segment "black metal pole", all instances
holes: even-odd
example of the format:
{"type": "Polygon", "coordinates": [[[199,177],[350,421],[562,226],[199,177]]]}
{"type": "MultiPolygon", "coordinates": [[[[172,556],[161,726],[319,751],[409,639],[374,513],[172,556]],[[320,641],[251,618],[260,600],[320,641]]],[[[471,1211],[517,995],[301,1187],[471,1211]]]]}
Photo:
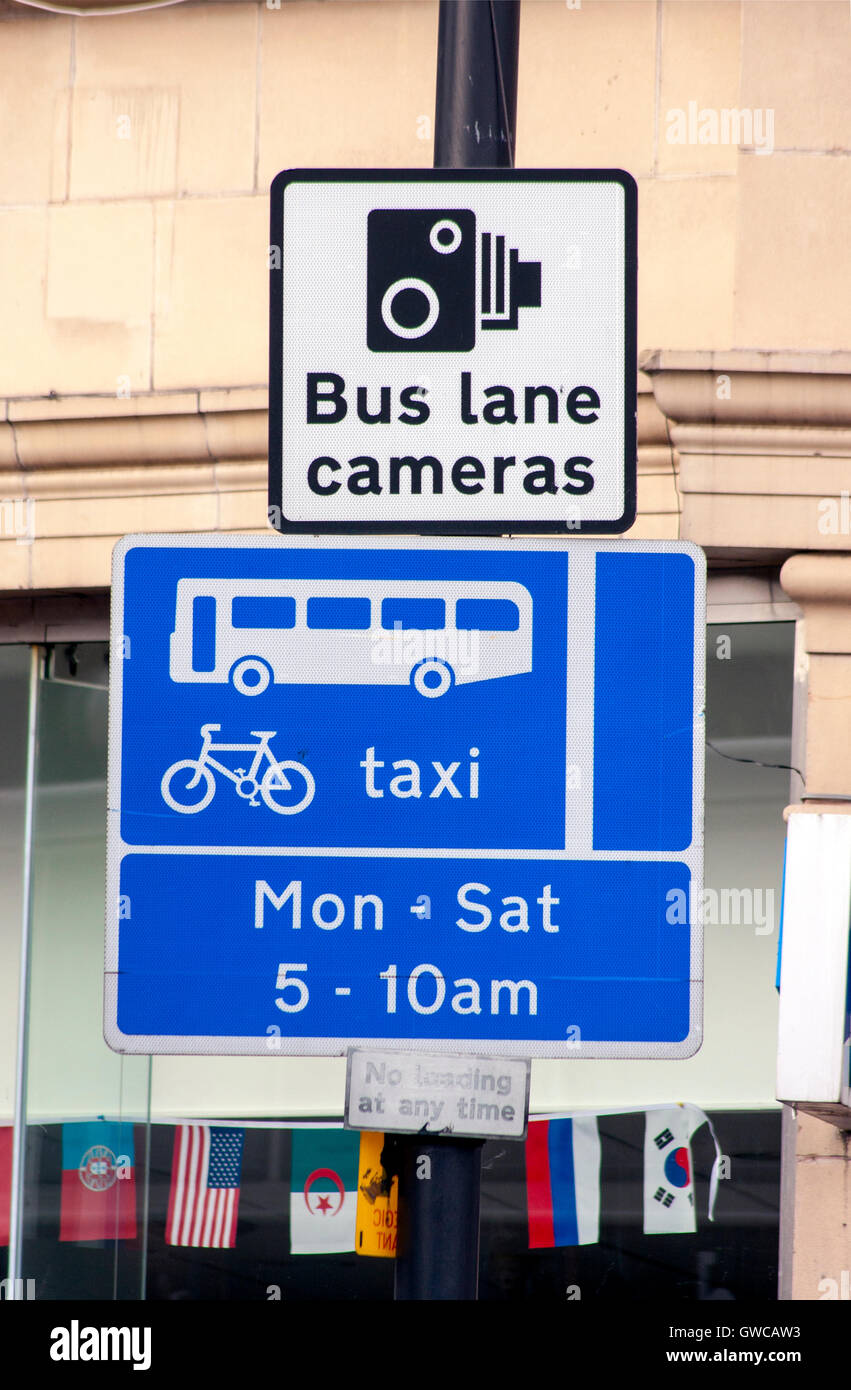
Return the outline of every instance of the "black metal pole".
{"type": "Polygon", "coordinates": [[[483,1141],[422,1136],[396,1136],[383,1158],[398,1170],[398,1231],[394,1295],[396,1300],[474,1300],[477,1296],[478,1276],[481,1163],[483,1141]]]}
{"type": "MultiPolygon", "coordinates": [[[[389,1136],[383,1155],[384,1166],[398,1175],[399,1202],[395,1292],[396,1300],[472,1300],[477,1298],[482,1140],[413,1136],[389,1136]]],[[[434,168],[513,168],[516,107],[520,0],[441,0],[439,15],[434,157],[434,168]]]]}
{"type": "Polygon", "coordinates": [[[519,35],[520,0],[440,0],[438,40],[434,168],[514,167],[519,35]]]}

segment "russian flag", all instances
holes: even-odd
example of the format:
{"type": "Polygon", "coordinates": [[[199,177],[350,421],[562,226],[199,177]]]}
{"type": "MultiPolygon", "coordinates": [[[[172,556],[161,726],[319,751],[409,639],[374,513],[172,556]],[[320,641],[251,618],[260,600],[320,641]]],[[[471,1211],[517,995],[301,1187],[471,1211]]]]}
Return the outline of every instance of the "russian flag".
{"type": "Polygon", "coordinates": [[[64,1124],[62,1128],[62,1170],[60,1241],[80,1241],[136,1238],[136,1205],[133,1125],[99,1121],[64,1124]]]}
{"type": "Polygon", "coordinates": [[[529,1121],[526,1145],[527,1193],[530,1249],[596,1243],[599,1237],[600,1189],[600,1144],[597,1117],[592,1115],[552,1121],[529,1121]]]}

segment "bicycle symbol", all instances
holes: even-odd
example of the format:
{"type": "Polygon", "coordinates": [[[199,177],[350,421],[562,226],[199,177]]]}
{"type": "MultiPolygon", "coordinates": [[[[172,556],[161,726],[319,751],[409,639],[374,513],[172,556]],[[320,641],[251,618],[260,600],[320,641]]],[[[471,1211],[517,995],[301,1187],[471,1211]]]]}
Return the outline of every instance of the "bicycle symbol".
{"type": "Polygon", "coordinates": [[[202,811],[212,800],[217,787],[214,771],[234,782],[237,794],[255,807],[259,805],[258,793],[270,810],[283,815],[298,814],[310,804],[315,794],[315,781],[309,769],[300,762],[289,760],[278,761],[268,746],[277,731],[251,731],[251,737],[257,739],[258,743],[214,743],[211,736],[222,728],[220,724],[208,724],[201,727],[202,747],[198,758],[177,761],[168,768],[161,781],[161,793],[168,806],[179,813],[192,814],[202,811]],[[255,754],[250,767],[230,769],[210,755],[214,752],[246,752],[255,754]],[[300,800],[291,803],[292,794],[298,794],[302,782],[305,788],[300,800]],[[264,758],[269,764],[258,782],[258,773],[264,758]],[[195,800],[191,794],[200,789],[201,794],[195,800]],[[295,773],[295,782],[286,773],[295,773]],[[192,773],[188,780],[183,774],[192,773]]]}

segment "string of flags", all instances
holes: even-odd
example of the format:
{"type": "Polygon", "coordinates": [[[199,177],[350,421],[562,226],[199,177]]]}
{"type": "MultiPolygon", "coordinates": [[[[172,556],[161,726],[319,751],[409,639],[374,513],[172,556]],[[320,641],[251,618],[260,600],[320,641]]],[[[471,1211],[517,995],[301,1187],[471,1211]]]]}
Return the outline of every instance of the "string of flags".
{"type": "MultiPolygon", "coordinates": [[[[346,1253],[391,1257],[396,1254],[397,1186],[380,1164],[384,1135],[326,1126],[293,1125],[290,1194],[290,1247],[292,1255],[346,1253]]],[[[531,1118],[524,1150],[530,1249],[593,1244],[599,1240],[602,1148],[597,1114],[531,1118]]],[[[132,1124],[98,1120],[63,1124],[60,1241],[134,1239],[137,1234],[136,1174],[132,1124]]],[[[165,1243],[183,1247],[234,1248],[236,1244],[245,1128],[235,1124],[177,1123],[175,1129],[165,1243]]],[[[645,1234],[694,1233],[696,1220],[691,1142],[697,1130],[707,1123],[717,1152],[710,1179],[708,1218],[713,1220],[722,1153],[712,1123],[702,1110],[690,1104],[631,1107],[606,1114],[644,1113],[643,1228],[645,1234]]],[[[8,1245],[11,1186],[11,1127],[0,1127],[0,1245],[8,1245]]]]}
{"type": "MultiPolygon", "coordinates": [[[[526,1174],[530,1248],[591,1244],[599,1241],[601,1149],[597,1115],[578,1115],[573,1117],[530,1120],[526,1145],[526,1174]]],[[[691,1139],[702,1125],[708,1124],[716,1154],[710,1179],[708,1218],[713,1221],[721,1152],[713,1124],[702,1110],[689,1104],[671,1106],[659,1105],[645,1109],[643,1204],[643,1230],[645,1234],[695,1233],[696,1225],[691,1139]]],[[[607,1113],[631,1113],[627,1110],[607,1113]]]]}

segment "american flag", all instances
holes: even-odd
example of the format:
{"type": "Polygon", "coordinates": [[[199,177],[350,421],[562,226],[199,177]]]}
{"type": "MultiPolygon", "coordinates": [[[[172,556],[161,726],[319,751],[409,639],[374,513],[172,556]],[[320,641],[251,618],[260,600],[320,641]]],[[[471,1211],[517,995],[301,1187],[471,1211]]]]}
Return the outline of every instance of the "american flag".
{"type": "Polygon", "coordinates": [[[194,1124],[180,1125],[176,1132],[165,1243],[181,1246],[231,1248],[235,1246],[242,1155],[245,1129],[194,1124]]]}

